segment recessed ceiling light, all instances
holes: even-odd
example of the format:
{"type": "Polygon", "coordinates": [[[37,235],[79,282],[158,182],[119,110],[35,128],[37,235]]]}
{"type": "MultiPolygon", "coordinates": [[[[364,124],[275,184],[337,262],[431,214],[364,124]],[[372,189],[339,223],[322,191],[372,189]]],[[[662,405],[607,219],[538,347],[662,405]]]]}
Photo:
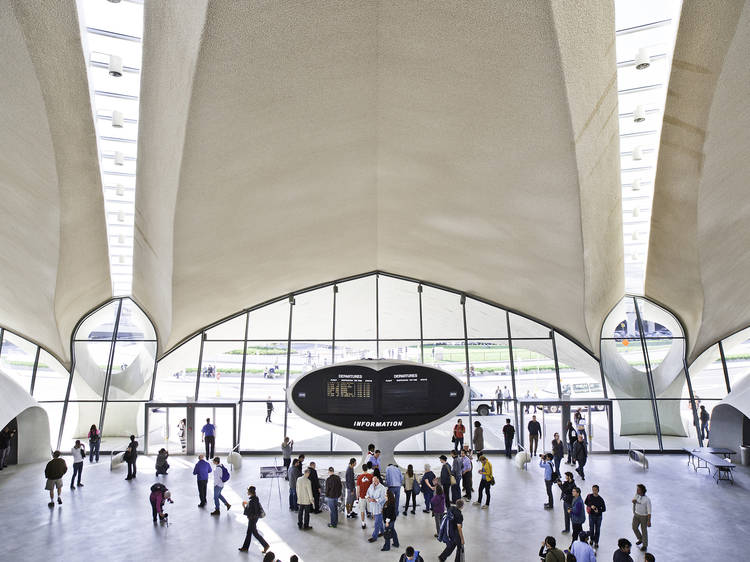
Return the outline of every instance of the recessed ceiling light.
{"type": "Polygon", "coordinates": [[[116,189],[116,195],[119,196],[123,196],[124,194],[124,186],[121,184],[117,184],[116,189]]]}
{"type": "Polygon", "coordinates": [[[119,151],[115,151],[114,156],[115,165],[122,166],[124,165],[124,157],[123,153],[119,151]]]}
{"type": "Polygon", "coordinates": [[[118,211],[117,218],[118,222],[125,222],[125,216],[124,211],[118,211]]]}
{"type": "Polygon", "coordinates": [[[632,183],[631,188],[634,191],[639,191],[641,188],[641,181],[639,178],[635,178],[632,183]]]}
{"type": "Polygon", "coordinates": [[[647,48],[639,48],[635,60],[635,65],[636,69],[641,70],[648,68],[650,65],[650,56],[647,48]]]}
{"type": "Polygon", "coordinates": [[[124,125],[124,117],[123,113],[115,109],[112,114],[112,127],[118,128],[122,128],[124,125]]]}
{"type": "Polygon", "coordinates": [[[634,122],[636,123],[640,123],[645,121],[646,117],[646,113],[645,109],[643,105],[639,105],[635,108],[634,113],[634,122]]]}
{"type": "Polygon", "coordinates": [[[637,146],[633,149],[632,154],[632,159],[638,161],[643,159],[643,150],[641,146],[637,146]]]}
{"type": "Polygon", "coordinates": [[[634,241],[638,241],[639,239],[638,232],[636,231],[635,230],[632,234],[632,240],[634,241]]]}
{"type": "Polygon", "coordinates": [[[634,207],[632,211],[632,216],[635,218],[639,217],[640,211],[638,207],[634,207]]]}
{"type": "Polygon", "coordinates": [[[109,66],[109,75],[115,77],[122,77],[123,65],[122,57],[115,55],[110,55],[109,66]]]}
{"type": "Polygon", "coordinates": [[[123,234],[119,234],[118,237],[118,244],[122,244],[121,245],[125,243],[125,237],[123,234]]]}

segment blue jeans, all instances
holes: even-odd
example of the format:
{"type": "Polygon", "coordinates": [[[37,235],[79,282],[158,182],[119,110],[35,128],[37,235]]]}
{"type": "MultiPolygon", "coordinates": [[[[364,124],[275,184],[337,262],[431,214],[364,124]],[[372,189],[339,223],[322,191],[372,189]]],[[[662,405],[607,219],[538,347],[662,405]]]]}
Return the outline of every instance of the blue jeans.
{"type": "Polygon", "coordinates": [[[399,511],[400,497],[400,493],[401,487],[399,486],[391,486],[387,488],[394,494],[396,507],[396,512],[398,516],[399,511]]]}
{"type": "Polygon", "coordinates": [[[289,505],[290,509],[295,511],[298,510],[297,497],[296,489],[294,488],[290,488],[289,493],[289,505]]]}
{"type": "Polygon", "coordinates": [[[593,543],[598,545],[600,535],[600,531],[602,519],[602,514],[589,513],[589,531],[593,543]]]}
{"type": "Polygon", "coordinates": [[[72,488],[77,475],[77,482],[80,486],[81,482],[81,478],[83,466],[83,461],[73,463],[73,475],[71,479],[71,486],[72,488]]]}
{"type": "Polygon", "coordinates": [[[429,489],[423,493],[425,504],[425,511],[431,511],[431,500],[434,494],[435,493],[431,490],[429,489]]]}
{"type": "Polygon", "coordinates": [[[384,528],[382,512],[374,515],[374,528],[372,536],[373,538],[377,538],[380,533],[384,532],[384,528]]]}
{"type": "Polygon", "coordinates": [[[214,498],[215,510],[219,512],[219,499],[223,502],[225,506],[229,506],[228,502],[225,499],[222,494],[223,487],[219,486],[214,486],[214,498]]]}
{"type": "Polygon", "coordinates": [[[708,426],[708,422],[701,422],[701,439],[705,439],[708,437],[709,433],[708,426]]]}
{"type": "Polygon", "coordinates": [[[385,539],[385,544],[382,550],[389,550],[391,545],[391,541],[393,542],[393,546],[397,548],[399,547],[399,542],[397,533],[395,528],[395,524],[396,520],[394,519],[389,522],[389,527],[387,527],[391,530],[392,536],[385,539]]]}
{"type": "Polygon", "coordinates": [[[99,460],[99,452],[101,440],[97,440],[95,443],[91,441],[89,443],[90,447],[89,452],[89,461],[92,462],[95,456],[97,463],[99,460]]]}
{"type": "Polygon", "coordinates": [[[330,498],[326,497],[326,502],[328,506],[330,513],[330,524],[335,527],[338,523],[338,498],[330,498]]]}

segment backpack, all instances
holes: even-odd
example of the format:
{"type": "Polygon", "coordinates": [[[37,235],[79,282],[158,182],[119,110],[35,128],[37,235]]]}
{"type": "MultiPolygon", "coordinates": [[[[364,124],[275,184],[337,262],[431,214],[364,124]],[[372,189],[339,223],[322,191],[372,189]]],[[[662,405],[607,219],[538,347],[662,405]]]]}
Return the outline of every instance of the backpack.
{"type": "Polygon", "coordinates": [[[228,470],[222,465],[220,465],[223,471],[221,477],[222,482],[227,482],[230,478],[230,474],[228,470]]]}
{"type": "Polygon", "coordinates": [[[452,524],[454,517],[452,512],[449,508],[443,517],[440,525],[440,529],[438,535],[438,540],[446,544],[450,544],[453,542],[452,533],[452,524]]]}
{"type": "Polygon", "coordinates": [[[413,494],[416,497],[421,492],[421,488],[419,480],[415,475],[412,488],[413,494]]]}

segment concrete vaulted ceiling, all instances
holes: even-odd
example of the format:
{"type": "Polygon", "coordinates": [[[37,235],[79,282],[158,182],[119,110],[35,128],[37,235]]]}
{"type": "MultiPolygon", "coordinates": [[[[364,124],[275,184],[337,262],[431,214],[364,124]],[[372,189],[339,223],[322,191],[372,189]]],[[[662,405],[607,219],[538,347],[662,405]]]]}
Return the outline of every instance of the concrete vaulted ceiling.
{"type": "Polygon", "coordinates": [[[688,1],[684,3],[675,47],[673,66],[667,98],[657,173],[645,290],[647,295],[664,304],[680,316],[686,327],[691,361],[716,341],[750,325],[750,301],[747,281],[750,277],[750,199],[748,195],[750,136],[750,64],[750,2],[725,1],[711,3],[688,1]]]}
{"type": "Polygon", "coordinates": [[[596,352],[602,320],[623,294],[622,241],[613,3],[593,1],[584,3],[512,2],[433,3],[324,1],[312,3],[146,2],[145,15],[133,295],[155,321],[164,352],[198,328],[241,308],[318,282],[377,269],[457,287],[547,321],[596,352]]]}
{"type": "Polygon", "coordinates": [[[0,324],[45,347],[66,365],[70,364],[70,340],[75,324],[87,311],[111,297],[106,231],[93,120],[75,2],[12,1],[0,3],[0,72],[4,78],[0,83],[0,271],[0,324]]]}

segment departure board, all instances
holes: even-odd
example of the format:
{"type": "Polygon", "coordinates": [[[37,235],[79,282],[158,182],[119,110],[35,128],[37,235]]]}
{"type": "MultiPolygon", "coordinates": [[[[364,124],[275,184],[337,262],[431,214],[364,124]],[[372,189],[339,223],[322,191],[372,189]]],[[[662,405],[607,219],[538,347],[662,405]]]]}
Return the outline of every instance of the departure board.
{"type": "Polygon", "coordinates": [[[382,387],[382,409],[383,414],[394,414],[413,411],[426,412],[431,411],[429,399],[429,382],[426,380],[412,379],[400,380],[396,379],[385,381],[382,387]]]}
{"type": "Polygon", "coordinates": [[[372,380],[365,380],[360,376],[353,376],[344,374],[327,380],[326,387],[327,408],[330,413],[371,415],[374,411],[374,405],[373,384],[372,380]]]}

